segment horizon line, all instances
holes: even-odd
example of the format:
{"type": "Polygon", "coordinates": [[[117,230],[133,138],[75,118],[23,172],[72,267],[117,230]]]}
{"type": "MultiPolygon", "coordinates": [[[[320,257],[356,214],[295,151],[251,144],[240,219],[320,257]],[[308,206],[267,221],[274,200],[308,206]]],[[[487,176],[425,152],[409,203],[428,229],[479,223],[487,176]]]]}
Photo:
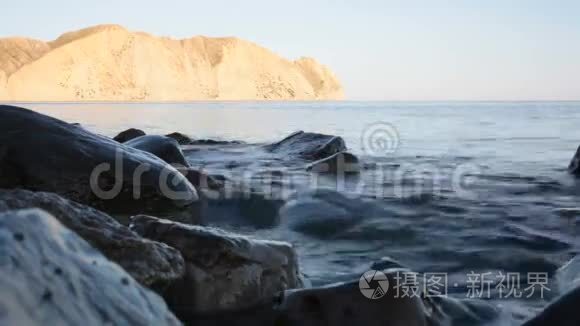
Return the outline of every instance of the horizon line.
{"type": "Polygon", "coordinates": [[[538,103],[563,102],[567,103],[580,102],[580,99],[564,99],[560,100],[538,99],[522,99],[514,100],[492,99],[479,100],[473,99],[447,99],[426,100],[422,99],[418,100],[394,99],[356,99],[334,100],[294,100],[290,99],[282,100],[277,99],[271,100],[266,99],[252,100],[240,99],[242,100],[228,100],[199,99],[195,100],[177,100],[155,101],[129,101],[103,100],[67,101],[20,101],[16,100],[4,101],[0,101],[0,105],[7,104],[175,104],[198,103],[238,102],[257,103],[310,103],[342,103],[365,102],[418,103],[473,103],[496,103],[500,102],[505,103],[538,103]]]}

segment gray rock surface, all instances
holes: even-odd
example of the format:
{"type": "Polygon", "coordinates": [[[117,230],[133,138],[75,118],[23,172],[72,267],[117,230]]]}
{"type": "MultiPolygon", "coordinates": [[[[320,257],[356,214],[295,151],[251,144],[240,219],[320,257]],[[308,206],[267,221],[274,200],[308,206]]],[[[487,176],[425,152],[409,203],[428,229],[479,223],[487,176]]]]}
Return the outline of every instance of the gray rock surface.
{"type": "Polygon", "coordinates": [[[67,198],[108,211],[124,211],[136,213],[153,210],[156,206],[164,209],[184,207],[192,204],[198,199],[196,190],[181,173],[154,155],[124,145],[105,137],[94,134],[80,127],[22,108],[11,106],[0,106],[0,184],[0,188],[19,188],[57,193],[67,198]]]}
{"type": "Polygon", "coordinates": [[[40,208],[51,214],[65,226],[77,234],[108,258],[121,266],[138,281],[145,285],[163,285],[176,280],[184,275],[185,269],[184,260],[179,252],[165,244],[143,238],[108,215],[95,209],[67,200],[55,194],[22,190],[6,190],[0,189],[0,212],[11,210],[31,208],[40,208]]]}
{"type": "Polygon", "coordinates": [[[341,193],[331,190],[323,189],[309,192],[305,191],[294,194],[290,197],[279,211],[281,223],[290,229],[313,237],[322,238],[330,238],[337,237],[363,222],[366,216],[360,213],[370,205],[359,199],[350,198],[341,193]]]}
{"type": "Polygon", "coordinates": [[[146,135],[146,133],[139,129],[131,128],[121,132],[116,136],[113,139],[118,142],[123,143],[135,138],[146,135]]]}
{"type": "Polygon", "coordinates": [[[255,240],[213,228],[181,224],[148,216],[139,215],[132,218],[131,228],[141,235],[150,239],[166,243],[180,251],[186,262],[186,276],[162,294],[174,311],[185,310],[196,312],[202,312],[243,307],[273,296],[279,291],[302,287],[302,279],[300,274],[296,255],[291,245],[282,242],[255,240]]]}
{"type": "MultiPolygon", "coordinates": [[[[278,325],[291,326],[413,326],[434,326],[440,324],[429,324],[422,298],[397,296],[394,291],[387,292],[385,296],[372,300],[363,296],[359,289],[358,282],[347,282],[317,288],[293,290],[287,291],[278,296],[249,308],[223,313],[216,313],[205,315],[194,315],[184,316],[182,320],[198,326],[220,325],[237,326],[249,325],[270,326],[278,325]]],[[[392,277],[389,281],[394,284],[392,277]]]]}
{"type": "MultiPolygon", "coordinates": [[[[423,304],[419,297],[401,297],[396,295],[394,291],[388,291],[385,296],[372,300],[365,297],[361,294],[358,282],[348,282],[324,287],[285,292],[280,309],[283,313],[281,318],[286,325],[317,326],[323,325],[344,326],[360,325],[371,326],[426,326],[427,322],[423,304]]],[[[394,280],[390,279],[390,284],[395,284],[394,280]]]]}
{"type": "Polygon", "coordinates": [[[189,165],[186,160],[178,142],[175,139],[164,136],[156,135],[147,135],[135,138],[124,143],[126,145],[152,154],[158,157],[168,163],[182,167],[187,167],[189,165]]]}
{"type": "Polygon", "coordinates": [[[553,302],[535,317],[523,324],[523,326],[551,326],[555,325],[562,326],[575,326],[580,325],[580,315],[578,309],[580,306],[580,287],[577,287],[562,296],[553,302]]]}
{"type": "Polygon", "coordinates": [[[107,259],[85,241],[65,227],[48,213],[36,209],[32,210],[8,211],[0,214],[0,323],[6,325],[179,325],[180,323],[157,294],[143,287],[120,267],[107,259]]]}
{"type": "Polygon", "coordinates": [[[340,152],[343,152],[347,150],[344,140],[340,137],[328,135],[298,131],[276,143],[270,144],[265,146],[265,150],[275,153],[291,156],[295,156],[310,160],[318,160],[326,158],[340,152]]]}

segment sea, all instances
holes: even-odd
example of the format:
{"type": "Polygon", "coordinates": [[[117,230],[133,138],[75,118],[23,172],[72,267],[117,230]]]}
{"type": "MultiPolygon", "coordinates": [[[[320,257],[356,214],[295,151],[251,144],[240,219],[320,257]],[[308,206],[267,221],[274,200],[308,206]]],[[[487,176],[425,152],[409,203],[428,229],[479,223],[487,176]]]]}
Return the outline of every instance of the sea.
{"type": "Polygon", "coordinates": [[[313,286],[358,279],[367,271],[395,262],[422,278],[421,286],[427,287],[431,277],[437,276],[440,283],[436,290],[458,302],[473,302],[493,308],[494,313],[466,304],[480,324],[515,325],[535,314],[549,302],[574,285],[580,264],[566,264],[578,254],[580,227],[580,182],[568,173],[568,166],[580,143],[580,102],[200,102],[176,103],[25,103],[21,105],[110,137],[128,128],[139,128],[150,134],[183,133],[195,139],[208,139],[240,142],[183,147],[190,164],[211,174],[222,175],[263,194],[258,201],[229,201],[227,205],[216,205],[207,216],[207,224],[257,238],[288,241],[296,248],[303,273],[313,286]],[[359,157],[358,172],[315,176],[305,168],[312,162],[293,156],[281,157],[265,153],[262,145],[276,142],[299,130],[343,137],[350,153],[359,157]]]}

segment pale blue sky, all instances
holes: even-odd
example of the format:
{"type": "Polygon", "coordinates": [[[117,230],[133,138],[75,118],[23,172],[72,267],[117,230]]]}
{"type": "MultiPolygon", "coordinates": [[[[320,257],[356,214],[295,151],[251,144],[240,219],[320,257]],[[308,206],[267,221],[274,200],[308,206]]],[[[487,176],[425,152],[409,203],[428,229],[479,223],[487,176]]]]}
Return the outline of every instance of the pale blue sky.
{"type": "Polygon", "coordinates": [[[236,36],[256,42],[288,58],[296,58],[303,55],[312,56],[332,68],[342,81],[349,99],[390,100],[580,100],[580,0],[466,0],[462,1],[440,0],[425,1],[401,0],[295,0],[195,1],[103,0],[99,1],[61,0],[17,0],[1,5],[0,36],[22,35],[48,40],[53,39],[63,32],[101,23],[118,23],[131,29],[180,38],[196,35],[219,36],[236,36]]]}

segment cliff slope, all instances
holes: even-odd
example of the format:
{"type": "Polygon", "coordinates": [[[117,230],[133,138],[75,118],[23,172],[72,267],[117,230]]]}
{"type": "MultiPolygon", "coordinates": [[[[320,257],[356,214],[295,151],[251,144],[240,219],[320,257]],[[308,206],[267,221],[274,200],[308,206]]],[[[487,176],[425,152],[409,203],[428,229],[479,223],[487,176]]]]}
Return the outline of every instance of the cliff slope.
{"type": "Polygon", "coordinates": [[[179,40],[154,36],[140,32],[132,32],[118,25],[101,25],[64,34],[54,41],[46,42],[21,38],[0,39],[0,100],[23,101],[177,101],[214,99],[219,100],[233,100],[294,99],[298,100],[341,99],[344,93],[339,81],[329,69],[310,58],[304,58],[294,61],[287,60],[260,46],[237,38],[210,38],[201,36],[179,40]]]}

